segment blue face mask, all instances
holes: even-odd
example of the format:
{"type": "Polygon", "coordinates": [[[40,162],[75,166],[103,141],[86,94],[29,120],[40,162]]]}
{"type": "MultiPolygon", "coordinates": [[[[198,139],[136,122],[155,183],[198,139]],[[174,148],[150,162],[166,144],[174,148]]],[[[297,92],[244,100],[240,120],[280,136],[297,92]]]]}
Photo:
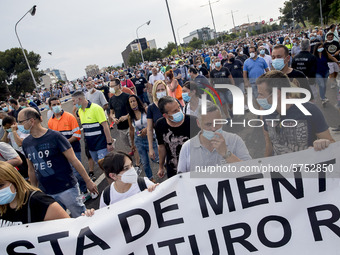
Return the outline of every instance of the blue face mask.
{"type": "Polygon", "coordinates": [[[210,141],[212,139],[216,136],[218,136],[214,133],[218,132],[216,133],[221,133],[222,135],[223,130],[222,132],[222,128],[219,129],[215,131],[216,132],[205,130],[203,129],[202,135],[208,140],[210,141]]]}
{"type": "Polygon", "coordinates": [[[173,118],[173,120],[170,120],[176,123],[181,122],[183,120],[184,116],[183,112],[180,110],[180,111],[170,116],[174,117],[173,118]]]}
{"type": "Polygon", "coordinates": [[[281,71],[284,67],[285,66],[284,59],[282,58],[276,58],[278,59],[274,59],[272,62],[272,64],[275,70],[281,71]]]}
{"type": "Polygon", "coordinates": [[[265,50],[260,50],[260,54],[263,55],[265,54],[265,50]]]}
{"type": "Polygon", "coordinates": [[[167,95],[166,92],[167,91],[162,91],[160,92],[156,92],[156,95],[157,99],[161,99],[163,97],[167,95]]]}
{"type": "Polygon", "coordinates": [[[3,111],[8,112],[8,107],[1,108],[3,109],[3,111]]]}
{"type": "Polygon", "coordinates": [[[286,43],[289,43],[290,41],[291,40],[286,40],[286,43]]]}
{"type": "Polygon", "coordinates": [[[9,186],[0,190],[0,205],[5,205],[11,203],[14,199],[16,195],[16,191],[14,194],[11,190],[10,187],[12,184],[9,185],[9,186]]]}
{"type": "Polygon", "coordinates": [[[24,125],[19,125],[17,126],[19,131],[22,133],[26,134],[30,134],[30,129],[28,130],[27,131],[24,127],[24,125]]]}
{"type": "Polygon", "coordinates": [[[49,110],[50,109],[49,106],[46,106],[45,109],[49,110]]]}
{"type": "Polygon", "coordinates": [[[325,48],[318,48],[317,51],[321,53],[324,49],[325,48]]]}
{"type": "Polygon", "coordinates": [[[10,128],[5,130],[9,133],[12,132],[12,129],[10,128]]]}
{"type": "Polygon", "coordinates": [[[61,112],[62,110],[61,106],[59,105],[54,106],[52,108],[53,112],[57,114],[61,112]]]}
{"type": "Polygon", "coordinates": [[[311,40],[315,40],[315,37],[313,36],[309,39],[311,40]]]}
{"type": "Polygon", "coordinates": [[[202,68],[202,65],[199,65],[198,67],[199,69],[202,68]]]}
{"type": "Polygon", "coordinates": [[[82,105],[76,104],[76,106],[75,104],[76,108],[81,109],[82,107],[82,105]]]}
{"type": "Polygon", "coordinates": [[[185,102],[189,102],[191,98],[189,95],[189,93],[182,93],[182,97],[185,102]]]}
{"type": "Polygon", "coordinates": [[[269,104],[267,99],[268,97],[266,98],[258,98],[256,99],[259,105],[265,110],[269,110],[272,106],[273,105],[269,104]]]}
{"type": "Polygon", "coordinates": [[[9,109],[13,111],[14,109],[12,106],[8,107],[11,108],[9,109]]]}
{"type": "Polygon", "coordinates": [[[221,63],[220,62],[217,62],[216,61],[215,66],[219,68],[221,65],[221,63]]]}

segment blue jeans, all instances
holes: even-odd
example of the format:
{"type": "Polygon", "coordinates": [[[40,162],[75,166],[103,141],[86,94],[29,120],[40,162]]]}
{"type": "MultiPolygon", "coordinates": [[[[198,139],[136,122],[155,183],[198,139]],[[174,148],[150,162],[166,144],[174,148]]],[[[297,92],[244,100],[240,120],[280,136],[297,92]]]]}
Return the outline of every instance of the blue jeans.
{"type": "Polygon", "coordinates": [[[73,218],[79,217],[86,209],[84,204],[80,198],[80,193],[79,186],[78,182],[76,185],[71,188],[59,193],[55,194],[48,194],[52,197],[65,209],[69,209],[73,218]]]}
{"type": "MultiPolygon", "coordinates": [[[[86,193],[87,191],[86,183],[85,182],[77,170],[74,168],[72,164],[71,163],[71,167],[73,171],[73,173],[76,178],[78,182],[79,186],[81,192],[86,193]]],[[[81,162],[81,152],[75,152],[75,154],[78,160],[81,162]]]]}
{"type": "MultiPolygon", "coordinates": [[[[147,137],[143,138],[138,136],[135,134],[135,140],[134,138],[135,145],[137,149],[140,156],[141,162],[143,166],[146,175],[149,179],[153,176],[152,171],[150,166],[149,157],[148,152],[149,154],[149,146],[147,137]]],[[[158,151],[156,139],[154,137],[153,142],[153,148],[155,152],[155,161],[159,161],[158,151]]]]}
{"type": "Polygon", "coordinates": [[[251,85],[252,89],[253,99],[255,99],[256,100],[258,96],[258,91],[257,84],[256,83],[252,83],[251,85]]]}
{"type": "Polygon", "coordinates": [[[325,76],[320,75],[322,74],[316,73],[316,83],[318,84],[320,97],[323,101],[325,99],[326,87],[328,76],[329,75],[327,72],[325,76]]]}
{"type": "Polygon", "coordinates": [[[89,152],[91,156],[94,161],[95,162],[97,163],[99,159],[103,159],[107,154],[108,152],[107,148],[103,148],[105,149],[101,149],[97,151],[89,151],[89,152]]]}

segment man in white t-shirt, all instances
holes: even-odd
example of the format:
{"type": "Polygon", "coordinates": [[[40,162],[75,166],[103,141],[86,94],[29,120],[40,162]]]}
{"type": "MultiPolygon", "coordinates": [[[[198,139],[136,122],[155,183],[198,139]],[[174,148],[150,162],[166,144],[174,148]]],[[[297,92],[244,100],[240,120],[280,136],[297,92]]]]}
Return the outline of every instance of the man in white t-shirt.
{"type": "Polygon", "coordinates": [[[271,70],[272,58],[270,55],[265,54],[265,46],[260,46],[259,49],[259,57],[263,58],[266,62],[268,66],[269,70],[271,70]]]}
{"type": "Polygon", "coordinates": [[[25,134],[18,130],[16,121],[14,117],[10,116],[6,116],[3,120],[3,128],[5,131],[3,136],[1,140],[3,142],[10,143],[14,149],[23,153],[22,146],[23,139],[24,140],[30,134],[25,134]]]}
{"type": "Polygon", "coordinates": [[[86,87],[88,92],[85,95],[86,100],[87,100],[100,106],[105,110],[108,108],[108,103],[103,93],[95,88],[95,84],[93,80],[89,80],[87,81],[86,82],[86,87]]]}

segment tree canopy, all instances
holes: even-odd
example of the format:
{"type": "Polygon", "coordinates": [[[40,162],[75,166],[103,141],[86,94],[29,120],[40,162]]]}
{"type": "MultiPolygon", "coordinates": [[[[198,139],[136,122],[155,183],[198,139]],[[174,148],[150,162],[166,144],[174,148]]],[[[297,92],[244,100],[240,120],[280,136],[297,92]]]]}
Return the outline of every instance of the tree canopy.
{"type": "MultiPolygon", "coordinates": [[[[30,74],[23,54],[21,48],[13,48],[5,51],[0,51],[0,99],[3,100],[10,92],[14,97],[18,96],[22,92],[31,92],[36,88],[30,74]]],[[[38,71],[38,66],[40,63],[41,58],[39,54],[34,53],[33,51],[29,52],[25,51],[28,61],[30,65],[36,81],[39,81],[40,76],[42,76],[42,73],[38,71]]]]}

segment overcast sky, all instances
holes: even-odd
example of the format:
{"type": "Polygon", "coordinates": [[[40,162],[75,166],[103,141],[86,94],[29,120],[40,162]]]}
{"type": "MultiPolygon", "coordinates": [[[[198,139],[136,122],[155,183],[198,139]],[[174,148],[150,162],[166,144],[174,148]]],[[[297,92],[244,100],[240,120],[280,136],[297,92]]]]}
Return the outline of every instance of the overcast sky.
{"type": "MultiPolygon", "coordinates": [[[[116,0],[83,0],[79,1],[65,0],[52,1],[48,0],[0,0],[0,7],[0,51],[19,46],[14,30],[15,24],[33,5],[37,5],[37,11],[35,16],[27,15],[18,25],[18,31],[23,47],[29,51],[33,51],[41,55],[40,69],[53,68],[64,70],[69,80],[85,76],[85,66],[96,63],[100,67],[122,63],[121,53],[125,48],[127,44],[136,38],[136,28],[151,19],[150,26],[144,26],[139,29],[139,37],[144,37],[148,40],[155,39],[158,48],[163,48],[170,41],[174,41],[166,7],[165,0],[126,0],[122,1],[116,0]],[[47,53],[52,51],[52,57],[47,53]]],[[[268,20],[272,18],[276,19],[280,15],[279,8],[283,6],[284,0],[262,0],[258,1],[248,0],[222,0],[212,5],[217,32],[227,30],[233,27],[231,15],[226,14],[232,10],[239,12],[234,13],[235,26],[248,22],[246,15],[250,15],[250,21],[268,20]]],[[[168,0],[175,31],[177,37],[177,29],[184,24],[189,23],[179,30],[181,41],[193,30],[206,26],[213,27],[209,6],[199,7],[208,3],[208,0],[168,0]]]]}

